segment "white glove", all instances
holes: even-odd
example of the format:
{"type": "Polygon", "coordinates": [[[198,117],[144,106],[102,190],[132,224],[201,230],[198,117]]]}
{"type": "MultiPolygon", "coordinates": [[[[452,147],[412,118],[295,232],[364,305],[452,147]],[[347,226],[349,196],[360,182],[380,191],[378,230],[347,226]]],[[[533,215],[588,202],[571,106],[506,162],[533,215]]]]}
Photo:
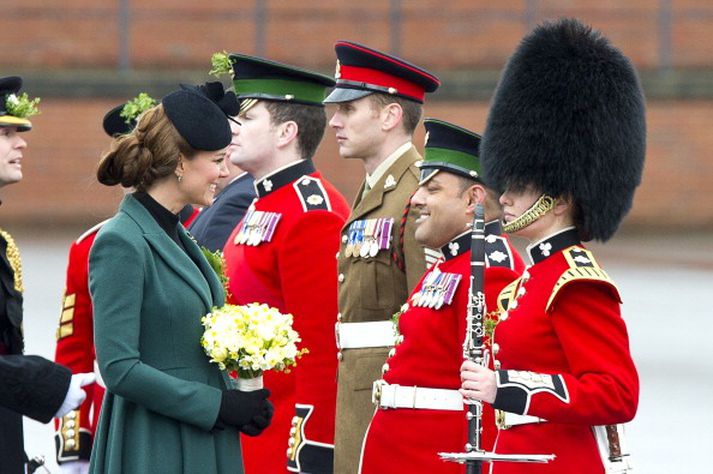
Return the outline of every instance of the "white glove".
{"type": "Polygon", "coordinates": [[[65,398],[57,413],[53,416],[60,418],[72,410],[77,408],[86,399],[86,392],[81,388],[94,382],[96,378],[95,373],[81,373],[72,375],[70,385],[65,398]]]}
{"type": "Polygon", "coordinates": [[[80,460],[78,461],[72,461],[63,463],[59,465],[59,472],[62,474],[87,474],[89,469],[89,461],[80,460]]]}

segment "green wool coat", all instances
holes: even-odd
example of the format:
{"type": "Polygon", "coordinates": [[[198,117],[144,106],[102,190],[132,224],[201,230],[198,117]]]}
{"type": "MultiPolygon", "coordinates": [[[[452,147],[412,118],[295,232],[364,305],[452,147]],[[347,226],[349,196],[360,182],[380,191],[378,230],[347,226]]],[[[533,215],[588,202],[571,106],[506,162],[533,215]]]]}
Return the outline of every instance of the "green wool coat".
{"type": "Polygon", "coordinates": [[[197,246],[181,226],[179,236],[190,257],[162,230],[150,214],[134,197],[129,195],[124,198],[116,215],[100,231],[90,252],[89,283],[93,301],[96,351],[101,375],[107,388],[91,459],[90,472],[114,474],[209,473],[243,473],[238,434],[235,429],[213,431],[221,403],[221,393],[225,386],[218,367],[210,363],[200,344],[203,329],[200,320],[214,305],[222,306],[225,296],[222,286],[197,246]]]}

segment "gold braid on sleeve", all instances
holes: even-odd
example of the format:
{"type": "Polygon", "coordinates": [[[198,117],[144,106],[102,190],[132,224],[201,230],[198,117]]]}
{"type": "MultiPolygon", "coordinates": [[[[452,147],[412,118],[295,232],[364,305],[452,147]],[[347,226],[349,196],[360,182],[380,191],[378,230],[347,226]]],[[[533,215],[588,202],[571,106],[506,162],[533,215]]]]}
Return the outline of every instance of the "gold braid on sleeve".
{"type": "Polygon", "coordinates": [[[7,241],[7,248],[6,252],[7,258],[12,268],[14,277],[14,286],[15,290],[21,293],[24,292],[22,276],[22,267],[20,253],[15,241],[9,233],[0,228],[0,235],[7,241]]]}

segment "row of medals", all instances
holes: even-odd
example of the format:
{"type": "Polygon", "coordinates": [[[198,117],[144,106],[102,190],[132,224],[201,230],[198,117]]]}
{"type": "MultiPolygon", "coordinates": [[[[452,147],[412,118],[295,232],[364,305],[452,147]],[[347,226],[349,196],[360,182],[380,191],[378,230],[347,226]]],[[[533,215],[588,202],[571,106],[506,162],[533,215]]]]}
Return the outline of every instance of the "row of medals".
{"type": "Polygon", "coordinates": [[[235,243],[256,246],[263,242],[267,242],[271,241],[278,223],[281,217],[281,213],[260,211],[254,209],[249,209],[243,220],[243,224],[235,239],[235,243]]]}
{"type": "Polygon", "coordinates": [[[389,249],[391,238],[391,234],[394,218],[374,218],[354,221],[349,227],[348,232],[348,238],[345,250],[345,257],[359,257],[364,258],[376,256],[380,250],[385,250],[389,249]]]}
{"type": "Polygon", "coordinates": [[[425,277],[421,286],[420,290],[411,297],[411,301],[414,306],[425,307],[439,309],[445,304],[449,305],[452,301],[458,285],[462,278],[462,274],[442,272],[436,267],[425,277]]]}

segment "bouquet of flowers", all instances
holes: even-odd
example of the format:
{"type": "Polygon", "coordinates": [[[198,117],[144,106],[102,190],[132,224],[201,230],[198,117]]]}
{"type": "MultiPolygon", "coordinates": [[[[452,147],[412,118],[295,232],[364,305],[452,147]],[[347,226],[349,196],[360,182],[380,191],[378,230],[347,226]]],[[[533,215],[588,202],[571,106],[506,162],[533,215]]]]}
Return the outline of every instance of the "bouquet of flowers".
{"type": "Polygon", "coordinates": [[[262,373],[267,370],[273,370],[289,372],[289,368],[295,365],[298,358],[305,353],[307,349],[298,350],[296,344],[301,341],[297,332],[292,328],[293,318],[291,314],[282,314],[276,309],[263,304],[252,303],[247,305],[225,305],[219,308],[215,308],[201,320],[205,330],[201,340],[201,344],[212,363],[216,363],[224,373],[237,372],[238,378],[226,377],[226,381],[241,390],[246,391],[262,388],[262,373]]]}

